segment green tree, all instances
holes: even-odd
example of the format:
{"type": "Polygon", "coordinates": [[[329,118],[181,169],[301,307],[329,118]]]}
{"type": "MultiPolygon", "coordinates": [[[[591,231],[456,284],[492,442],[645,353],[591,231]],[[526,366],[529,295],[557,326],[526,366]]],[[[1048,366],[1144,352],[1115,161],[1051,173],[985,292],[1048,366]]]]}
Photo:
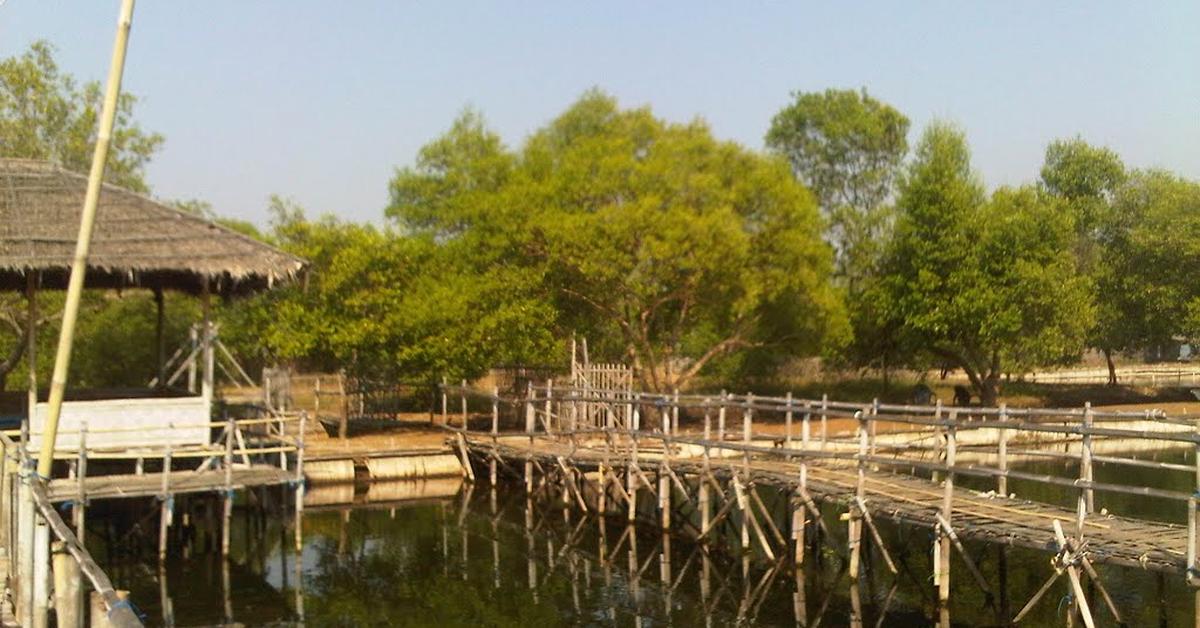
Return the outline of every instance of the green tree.
{"type": "Polygon", "coordinates": [[[553,312],[537,298],[522,275],[499,268],[490,273],[477,272],[473,266],[463,263],[456,249],[440,247],[425,236],[408,236],[370,226],[340,221],[328,215],[312,222],[296,204],[277,197],[272,199],[273,221],[271,239],[284,248],[309,260],[312,265],[306,284],[286,287],[228,306],[222,314],[227,339],[237,352],[259,364],[281,361],[317,369],[347,368],[351,375],[430,380],[438,376],[475,377],[496,363],[539,361],[552,341],[545,321],[553,320],[553,312]]]}
{"type": "Polygon", "coordinates": [[[999,189],[986,201],[982,184],[971,169],[969,151],[962,131],[939,122],[926,129],[899,189],[899,220],[878,293],[905,346],[962,368],[984,404],[994,405],[1003,373],[1076,358],[1094,318],[1089,277],[1077,272],[1077,260],[1073,250],[1075,226],[1070,212],[1063,209],[1057,200],[1032,188],[999,189]]]}
{"type": "Polygon", "coordinates": [[[1113,353],[1134,348],[1147,339],[1137,313],[1144,305],[1138,302],[1139,291],[1128,293],[1122,290],[1125,278],[1117,267],[1123,254],[1120,220],[1111,206],[1128,176],[1125,167],[1117,154],[1109,149],[1090,145],[1078,137],[1068,140],[1056,140],[1047,147],[1041,174],[1041,186],[1049,193],[1064,200],[1075,218],[1078,236],[1076,247],[1081,270],[1092,277],[1097,291],[1097,323],[1090,335],[1088,344],[1104,353],[1109,372],[1109,385],[1117,384],[1113,353]]]}
{"type": "Polygon", "coordinates": [[[610,96],[592,90],[513,153],[471,112],[464,115],[446,135],[424,148],[416,168],[400,171],[392,183],[393,202],[387,212],[407,231],[422,235],[484,273],[504,269],[526,279],[527,290],[557,311],[557,331],[586,330],[603,346],[633,363],[645,387],[659,390],[686,386],[707,366],[723,358],[750,363],[818,350],[823,340],[844,332],[840,300],[829,284],[830,252],[820,238],[822,223],[809,193],[793,180],[784,162],[714,139],[704,123],[671,124],[654,117],[648,109],[621,110],[610,96]]]}
{"type": "Polygon", "coordinates": [[[795,92],[793,102],[776,114],[766,136],[767,146],[787,158],[796,177],[814,192],[828,220],[827,237],[837,250],[836,273],[857,293],[857,283],[872,274],[890,229],[892,213],[888,204],[907,149],[908,119],[893,107],[868,95],[866,91],[828,89],[823,92],[795,92]]]}
{"type": "MultiPolygon", "coordinates": [[[[0,60],[0,152],[2,156],[56,161],[68,169],[80,172],[89,171],[96,140],[102,92],[99,82],[87,82],[80,87],[71,75],[61,72],[53,57],[53,47],[45,41],[37,41],[22,55],[0,60]]],[[[108,182],[140,192],[148,191],[144,178],[144,167],[163,142],[162,135],[145,131],[134,121],[133,112],[138,97],[127,93],[121,94],[105,175],[108,182]]]]}
{"type": "Polygon", "coordinates": [[[1101,281],[1101,313],[1110,317],[1101,319],[1101,329],[1109,334],[1115,350],[1146,348],[1171,341],[1175,335],[1196,338],[1200,329],[1196,315],[1200,301],[1200,289],[1195,280],[1195,269],[1200,267],[1200,185],[1164,171],[1132,172],[1114,197],[1110,217],[1105,226],[1102,243],[1105,261],[1101,281]]]}
{"type": "MultiPolygon", "coordinates": [[[[102,92],[98,83],[88,82],[80,87],[71,75],[61,72],[54,59],[52,46],[44,41],[37,41],[22,55],[0,59],[0,156],[54,161],[71,170],[84,173],[89,170],[96,137],[102,92]]],[[[133,111],[138,98],[125,92],[120,99],[106,170],[106,181],[145,193],[144,167],[163,142],[161,135],[144,131],[133,119],[133,111]]],[[[8,294],[0,297],[0,345],[10,347],[0,362],[0,390],[4,387],[8,374],[21,364],[26,346],[25,304],[21,296],[8,294]]],[[[47,294],[45,310],[53,312],[55,299],[47,294]]]]}

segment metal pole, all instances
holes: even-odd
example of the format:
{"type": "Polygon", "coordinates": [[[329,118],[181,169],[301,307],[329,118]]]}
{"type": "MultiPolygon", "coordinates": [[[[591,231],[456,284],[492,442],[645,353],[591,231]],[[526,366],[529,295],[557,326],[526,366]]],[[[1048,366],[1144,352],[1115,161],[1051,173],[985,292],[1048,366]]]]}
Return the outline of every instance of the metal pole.
{"type": "Polygon", "coordinates": [[[135,0],[122,0],[96,144],[93,157],[69,281],[51,385],[46,422],[43,432],[37,470],[38,476],[49,477],[51,472],[58,425],[72,350],[74,334],[87,267],[87,261],[112,130],[114,124],[135,0]]]}

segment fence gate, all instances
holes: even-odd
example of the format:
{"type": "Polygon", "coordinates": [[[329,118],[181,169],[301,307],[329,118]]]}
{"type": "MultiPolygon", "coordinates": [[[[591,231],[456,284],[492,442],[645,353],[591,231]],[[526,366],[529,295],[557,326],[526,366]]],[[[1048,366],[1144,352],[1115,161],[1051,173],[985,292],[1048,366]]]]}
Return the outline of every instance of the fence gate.
{"type": "Polygon", "coordinates": [[[629,428],[628,415],[630,406],[623,402],[632,399],[633,383],[632,370],[629,366],[617,363],[591,363],[588,357],[587,342],[584,338],[581,345],[572,340],[572,347],[570,381],[572,387],[580,391],[587,398],[600,398],[600,401],[588,401],[580,404],[580,414],[578,419],[581,426],[602,427],[606,426],[610,413],[616,427],[629,428]]]}

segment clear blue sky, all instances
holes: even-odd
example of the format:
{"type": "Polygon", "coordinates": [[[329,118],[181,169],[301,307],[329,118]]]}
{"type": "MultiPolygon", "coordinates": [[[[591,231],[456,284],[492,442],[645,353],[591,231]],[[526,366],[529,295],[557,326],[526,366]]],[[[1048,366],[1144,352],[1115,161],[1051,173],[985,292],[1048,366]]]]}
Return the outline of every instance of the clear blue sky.
{"type": "MultiPolygon", "coordinates": [[[[933,117],[952,119],[967,130],[977,166],[990,186],[1033,180],[1048,140],[1075,135],[1116,149],[1130,165],[1163,167],[1200,179],[1200,2],[826,2],[685,3],[681,2],[285,2],[141,0],[135,15],[125,87],[143,99],[137,115],[145,127],[164,133],[168,141],[149,169],[150,184],[158,197],[207,199],[219,213],[264,223],[268,194],[291,195],[313,213],[332,212],[353,219],[379,220],[387,199],[387,182],[396,167],[411,164],[419,147],[442,132],[466,104],[477,107],[513,146],[592,86],[600,86],[629,106],[649,104],[660,116],[679,121],[703,116],[717,135],[759,149],[771,116],[798,90],[864,86],[911,117],[915,134],[933,117]]],[[[0,5],[0,57],[18,53],[38,38],[55,44],[63,68],[84,79],[103,77],[111,47],[118,1],[8,0],[0,5]]]]}

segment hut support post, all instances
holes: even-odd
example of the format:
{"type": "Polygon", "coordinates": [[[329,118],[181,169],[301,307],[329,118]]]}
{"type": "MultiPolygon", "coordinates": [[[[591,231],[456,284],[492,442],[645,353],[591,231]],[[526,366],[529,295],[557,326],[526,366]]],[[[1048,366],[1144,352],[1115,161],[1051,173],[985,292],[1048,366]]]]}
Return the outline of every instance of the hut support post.
{"type": "Polygon", "coordinates": [[[211,298],[209,280],[205,278],[202,284],[201,300],[202,308],[202,329],[200,334],[202,369],[201,396],[207,401],[211,402],[214,391],[214,354],[213,349],[214,331],[211,319],[211,298]]]}
{"type": "MultiPolygon", "coordinates": [[[[1187,515],[1188,529],[1187,554],[1187,570],[1186,577],[1187,583],[1193,587],[1200,587],[1200,572],[1197,563],[1198,545],[1200,545],[1200,531],[1198,527],[1197,502],[1196,495],[1200,495],[1200,444],[1196,444],[1195,449],[1196,459],[1195,463],[1196,467],[1195,476],[1196,488],[1187,504],[1188,511],[1187,515]]],[[[1197,610],[1200,610],[1200,593],[1197,595],[1197,610]]],[[[1200,431],[1199,426],[1196,431],[1200,431]]]]}
{"type": "Polygon", "coordinates": [[[153,290],[154,299],[156,307],[156,326],[155,333],[157,365],[157,375],[156,381],[159,387],[165,387],[167,375],[166,370],[166,349],[164,328],[165,318],[165,306],[164,293],[161,286],[156,286],[153,290]]]}
{"type": "Polygon", "coordinates": [[[31,422],[35,415],[37,400],[37,368],[36,349],[38,310],[36,294],[37,293],[38,275],[37,271],[27,271],[27,287],[26,296],[27,300],[26,343],[26,360],[28,367],[28,391],[27,416],[31,422]]]}

